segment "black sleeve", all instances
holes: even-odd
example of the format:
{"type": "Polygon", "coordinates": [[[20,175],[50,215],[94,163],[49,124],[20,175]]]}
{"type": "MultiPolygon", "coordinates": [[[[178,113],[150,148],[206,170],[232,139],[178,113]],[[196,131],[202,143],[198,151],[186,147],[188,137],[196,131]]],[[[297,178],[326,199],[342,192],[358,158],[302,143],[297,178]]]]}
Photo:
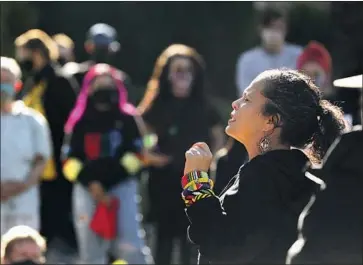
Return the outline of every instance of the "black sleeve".
{"type": "Polygon", "coordinates": [[[241,264],[250,262],[266,248],[270,243],[279,224],[282,214],[277,203],[277,196],[270,182],[272,178],[270,175],[266,175],[266,166],[262,164],[256,165],[239,177],[239,184],[234,191],[231,187],[229,194],[224,200],[225,210],[217,197],[211,197],[198,201],[186,210],[190,223],[188,230],[189,237],[195,244],[199,245],[201,254],[213,263],[218,263],[235,259],[234,262],[241,264]],[[236,192],[234,195],[232,191],[236,192]]]}
{"type": "Polygon", "coordinates": [[[135,117],[130,116],[128,120],[128,127],[126,128],[125,135],[125,143],[124,152],[131,152],[137,154],[141,153],[141,152],[143,148],[143,140],[139,129],[135,120],[135,117]]]}
{"type": "Polygon", "coordinates": [[[61,156],[62,154],[62,161],[65,161],[70,158],[75,158],[79,160],[83,163],[85,160],[85,156],[83,142],[83,135],[76,130],[75,129],[73,134],[69,134],[64,136],[64,140],[63,142],[61,156]]]}

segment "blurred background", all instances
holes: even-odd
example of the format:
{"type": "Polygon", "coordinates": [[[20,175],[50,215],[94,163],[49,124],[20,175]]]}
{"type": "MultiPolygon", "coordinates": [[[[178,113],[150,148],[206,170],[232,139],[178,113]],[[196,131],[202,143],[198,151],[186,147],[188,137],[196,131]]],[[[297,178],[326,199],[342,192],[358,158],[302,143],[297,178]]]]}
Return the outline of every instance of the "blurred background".
{"type": "Polygon", "coordinates": [[[331,52],[334,63],[334,75],[340,77],[363,72],[363,37],[361,33],[363,22],[363,3],[358,2],[223,2],[74,2],[1,2],[1,54],[13,57],[14,46],[13,41],[19,35],[32,28],[39,28],[51,35],[62,32],[74,39],[76,62],[84,61],[87,57],[84,47],[85,34],[93,24],[103,22],[113,26],[118,32],[121,50],[114,59],[114,64],[128,73],[136,86],[135,91],[129,91],[133,103],[139,102],[152,71],[156,58],[171,43],[182,43],[196,48],[206,61],[209,86],[207,86],[209,96],[217,103],[223,113],[224,106],[236,97],[235,68],[239,54],[259,43],[258,32],[256,25],[257,11],[272,5],[282,9],[288,10],[289,26],[287,41],[304,46],[311,40],[319,41],[331,52]]]}
{"type": "MultiPolygon", "coordinates": [[[[113,27],[117,32],[117,40],[120,44],[120,51],[114,54],[109,63],[127,73],[133,82],[128,92],[131,103],[138,105],[143,97],[157,58],[170,44],[181,43],[196,49],[205,60],[206,70],[206,95],[222,119],[217,124],[222,126],[222,133],[231,111],[231,101],[241,94],[241,88],[237,88],[238,63],[243,53],[257,47],[262,50],[260,12],[272,7],[287,14],[287,31],[286,42],[296,45],[302,52],[312,40],[320,43],[330,54],[333,63],[329,70],[328,87],[333,87],[331,80],[363,73],[363,2],[227,2],[118,2],[52,2],[21,2],[9,1],[0,3],[1,55],[17,59],[14,41],[20,35],[31,29],[41,29],[50,36],[63,32],[74,41],[74,62],[81,63],[91,59],[85,48],[87,33],[91,26],[98,23],[105,23],[113,27]]],[[[74,235],[70,235],[71,240],[65,244],[58,244],[54,239],[48,251],[57,250],[54,259],[48,252],[48,259],[52,261],[72,262],[77,255],[74,240],[74,235]],[[60,245],[65,248],[60,252],[60,245]],[[73,257],[63,258],[68,254],[73,257]]],[[[359,90],[344,90],[333,99],[343,103],[345,112],[358,118],[358,102],[359,90]]],[[[141,197],[146,198],[146,178],[140,178],[145,182],[141,186],[141,197]]],[[[148,239],[156,237],[145,221],[145,226],[148,239]]],[[[142,199],[142,214],[148,207],[148,199],[142,199]]],[[[58,123],[50,117],[45,117],[51,122],[58,123]]],[[[70,206],[70,196],[61,194],[68,198],[70,206]]],[[[59,89],[54,82],[54,90],[59,89]]],[[[148,242],[152,249],[154,244],[148,242]]],[[[63,124],[60,129],[63,135],[63,124]]],[[[237,169],[241,165],[238,160],[237,169]]],[[[292,67],[296,66],[295,59],[292,67]]],[[[58,208],[51,205],[51,209],[58,208]]],[[[272,62],[281,62],[273,59],[272,62]]],[[[66,213],[66,218],[71,219],[66,213]]],[[[65,189],[71,190],[71,186],[65,189]]]]}

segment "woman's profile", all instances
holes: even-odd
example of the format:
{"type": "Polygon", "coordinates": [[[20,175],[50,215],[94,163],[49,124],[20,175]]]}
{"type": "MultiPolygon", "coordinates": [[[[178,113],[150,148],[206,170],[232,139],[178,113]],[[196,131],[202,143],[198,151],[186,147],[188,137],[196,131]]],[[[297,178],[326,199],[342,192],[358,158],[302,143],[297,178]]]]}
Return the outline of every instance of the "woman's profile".
{"type": "Polygon", "coordinates": [[[182,196],[186,205],[186,210],[190,223],[188,234],[191,241],[199,246],[200,253],[204,260],[217,264],[221,263],[228,264],[234,263],[243,264],[284,264],[287,251],[297,236],[296,228],[299,215],[316,189],[316,182],[305,177],[304,170],[310,161],[316,163],[321,159],[335,138],[343,132],[346,127],[341,110],[321,98],[319,91],[310,78],[303,74],[292,70],[270,70],[262,73],[246,88],[242,97],[232,103],[233,110],[225,132],[246,147],[249,159],[240,169],[238,173],[229,183],[218,198],[213,191],[213,183],[207,174],[212,158],[208,145],[198,142],[187,151],[184,174],[182,181],[183,191],[182,196]]]}

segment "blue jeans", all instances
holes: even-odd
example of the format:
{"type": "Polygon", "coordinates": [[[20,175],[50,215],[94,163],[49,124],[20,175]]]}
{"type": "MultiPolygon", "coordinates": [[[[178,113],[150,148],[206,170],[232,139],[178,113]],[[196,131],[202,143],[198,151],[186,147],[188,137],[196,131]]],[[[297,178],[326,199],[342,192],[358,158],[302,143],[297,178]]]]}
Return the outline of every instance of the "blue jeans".
{"type": "Polygon", "coordinates": [[[145,245],[144,238],[145,232],[141,229],[140,222],[141,216],[139,213],[136,197],[138,193],[138,180],[131,178],[124,181],[113,188],[109,193],[120,199],[120,207],[118,213],[118,235],[116,239],[111,241],[105,240],[94,233],[89,227],[90,220],[92,219],[96,204],[85,187],[80,184],[75,184],[73,194],[73,203],[74,223],[78,241],[80,260],[82,264],[108,264],[108,257],[107,253],[111,252],[115,258],[125,260],[130,264],[147,264],[147,256],[150,251],[145,245]]]}

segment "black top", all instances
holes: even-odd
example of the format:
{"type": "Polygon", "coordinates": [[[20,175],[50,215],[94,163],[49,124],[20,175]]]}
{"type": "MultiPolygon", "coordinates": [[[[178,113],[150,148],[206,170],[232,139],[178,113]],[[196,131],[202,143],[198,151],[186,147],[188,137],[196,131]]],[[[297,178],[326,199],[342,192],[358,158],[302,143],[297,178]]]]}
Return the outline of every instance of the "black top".
{"type": "Polygon", "coordinates": [[[214,192],[219,195],[229,182],[233,176],[237,174],[241,165],[245,163],[248,159],[248,154],[246,149],[244,145],[237,141],[234,141],[232,147],[226,155],[221,157],[216,161],[217,165],[216,168],[215,177],[214,192]]]}
{"type": "Polygon", "coordinates": [[[212,107],[199,100],[189,99],[181,99],[171,98],[169,101],[155,102],[149,111],[144,114],[144,118],[146,122],[158,136],[158,151],[172,157],[171,163],[162,168],[154,167],[150,167],[149,172],[150,176],[148,184],[150,205],[149,213],[148,217],[150,221],[159,219],[166,220],[174,225],[179,223],[178,233],[183,234],[188,224],[184,209],[184,203],[180,195],[182,191],[180,183],[180,179],[183,174],[185,159],[185,152],[195,143],[200,141],[204,142],[211,143],[210,131],[211,127],[219,123],[220,119],[212,107]]]}
{"type": "Polygon", "coordinates": [[[220,122],[220,118],[214,109],[209,104],[191,99],[179,99],[173,98],[161,104],[154,104],[149,111],[144,114],[144,118],[147,123],[154,131],[158,136],[158,150],[163,153],[173,157],[172,163],[173,167],[179,169],[184,167],[184,157],[186,150],[192,146],[195,142],[202,141],[210,143],[211,139],[210,130],[212,127],[220,122]]]}
{"type": "Polygon", "coordinates": [[[335,94],[331,96],[326,98],[328,100],[333,103],[333,104],[338,106],[343,110],[344,114],[348,114],[351,115],[352,120],[352,124],[355,125],[361,124],[360,109],[360,98],[361,90],[357,89],[336,88],[336,92],[335,94]]]}
{"type": "Polygon", "coordinates": [[[297,223],[298,217],[315,189],[315,183],[304,176],[303,171],[308,159],[300,150],[279,150],[269,152],[263,155],[258,156],[243,166],[221,195],[219,199],[215,197],[208,198],[197,202],[186,210],[188,216],[191,223],[188,232],[190,239],[200,246],[201,255],[212,263],[237,264],[284,264],[287,252],[290,247],[297,237],[297,223]]]}
{"type": "Polygon", "coordinates": [[[107,191],[115,185],[130,176],[120,163],[120,159],[128,152],[139,154],[142,148],[142,139],[134,117],[121,113],[118,109],[108,112],[99,112],[91,109],[93,105],[89,104],[84,115],[74,128],[70,142],[68,157],[73,157],[82,161],[83,167],[77,179],[80,183],[86,186],[92,181],[99,181],[107,191]]]}
{"type": "MultiPolygon", "coordinates": [[[[63,176],[61,163],[60,159],[61,155],[61,147],[63,142],[64,132],[64,125],[68,117],[70,112],[73,108],[76,98],[76,91],[78,91],[78,86],[74,79],[66,77],[52,64],[48,64],[40,71],[34,73],[25,80],[23,88],[18,96],[20,100],[33,89],[43,82],[46,86],[42,97],[42,101],[45,113],[45,117],[47,120],[50,128],[53,147],[53,152],[58,176],[63,176]]],[[[62,177],[56,179],[58,180],[65,179],[62,177]]]]}
{"type": "Polygon", "coordinates": [[[339,143],[328,156],[321,173],[327,187],[316,195],[316,199],[310,208],[306,209],[309,213],[304,220],[301,232],[306,240],[305,244],[302,250],[296,254],[291,253],[292,264],[361,264],[362,262],[363,206],[363,169],[362,158],[363,136],[362,130],[358,130],[343,135],[339,143]]]}

